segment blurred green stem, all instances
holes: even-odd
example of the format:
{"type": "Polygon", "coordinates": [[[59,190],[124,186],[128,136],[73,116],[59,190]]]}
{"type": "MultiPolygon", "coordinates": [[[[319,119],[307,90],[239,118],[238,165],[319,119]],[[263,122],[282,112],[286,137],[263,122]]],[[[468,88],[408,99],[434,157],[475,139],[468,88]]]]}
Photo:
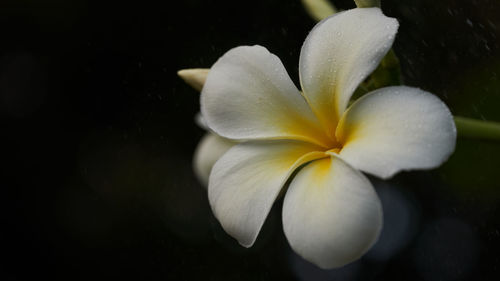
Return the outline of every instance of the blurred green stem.
{"type": "Polygon", "coordinates": [[[378,7],[380,7],[380,0],[354,0],[358,8],[378,7]]]}
{"type": "Polygon", "coordinates": [[[457,133],[459,137],[475,139],[491,140],[495,140],[500,141],[500,123],[496,122],[486,121],[468,118],[456,116],[454,118],[457,130],[457,133]]]}
{"type": "Polygon", "coordinates": [[[302,3],[309,15],[317,21],[319,21],[337,12],[338,12],[335,6],[328,0],[302,0],[302,3]]]}

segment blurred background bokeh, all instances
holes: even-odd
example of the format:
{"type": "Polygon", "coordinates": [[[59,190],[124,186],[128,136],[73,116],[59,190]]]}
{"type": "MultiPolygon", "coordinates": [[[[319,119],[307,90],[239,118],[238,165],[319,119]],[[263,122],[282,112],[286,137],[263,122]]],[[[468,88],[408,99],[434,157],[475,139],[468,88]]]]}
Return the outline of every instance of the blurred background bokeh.
{"type": "MultiPolygon", "coordinates": [[[[459,139],[456,152],[444,166],[432,171],[404,172],[389,181],[372,180],[383,202],[385,225],[380,240],[364,258],[340,270],[322,271],[295,255],[288,246],[281,227],[281,201],[276,203],[254,248],[244,249],[224,233],[210,212],[205,188],[198,183],[192,171],[192,153],[204,132],[193,122],[199,106],[197,93],[176,76],[177,69],[209,66],[227,50],[238,45],[261,44],[281,58],[293,80],[298,84],[298,60],[302,42],[315,23],[306,13],[299,0],[225,1],[205,0],[161,1],[1,0],[0,5],[0,104],[2,151],[0,251],[0,280],[62,279],[67,280],[320,280],[498,280],[500,273],[500,143],[459,139]]],[[[398,19],[401,24],[394,47],[401,61],[405,84],[419,87],[436,94],[448,104],[454,114],[500,122],[500,3],[496,0],[382,0],[384,13],[398,19]]],[[[351,0],[333,1],[341,9],[355,7],[351,0]]]]}

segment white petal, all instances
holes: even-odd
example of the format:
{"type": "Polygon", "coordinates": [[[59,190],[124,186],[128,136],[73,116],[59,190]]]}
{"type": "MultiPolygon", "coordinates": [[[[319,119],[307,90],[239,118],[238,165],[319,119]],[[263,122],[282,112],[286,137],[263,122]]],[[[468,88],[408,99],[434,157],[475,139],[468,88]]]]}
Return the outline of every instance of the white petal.
{"type": "Polygon", "coordinates": [[[280,59],[261,46],[242,46],[230,50],[213,65],[204,86],[201,97],[201,111],[211,129],[221,136],[232,139],[287,139],[304,140],[319,143],[325,136],[317,120],[304,99],[289,77],[280,59]]]}
{"type": "Polygon", "coordinates": [[[305,41],[301,51],[299,68],[302,88],[305,96],[313,110],[330,134],[334,134],[335,126],[346,107],[351,96],[359,84],[376,68],[380,61],[391,47],[399,24],[396,19],[384,16],[379,8],[358,8],[336,14],[318,23],[308,36],[305,41]]]}
{"type": "Polygon", "coordinates": [[[208,195],[212,210],[226,232],[238,240],[241,245],[249,247],[253,244],[267,215],[270,210],[275,199],[289,176],[299,165],[320,157],[325,157],[325,153],[313,152],[319,147],[305,143],[292,141],[277,141],[273,142],[248,142],[239,144],[232,148],[217,161],[213,168],[209,180],[208,195]]]}
{"type": "Polygon", "coordinates": [[[206,186],[208,185],[208,179],[212,168],[216,161],[227,151],[237,143],[220,137],[215,134],[211,133],[207,133],[201,140],[198,145],[194,153],[193,166],[195,174],[198,178],[201,183],[206,186]]]}
{"type": "Polygon", "coordinates": [[[368,179],[336,156],[332,155],[332,157],[314,161],[306,165],[293,179],[285,196],[283,208],[283,225],[285,234],[291,246],[299,255],[322,268],[329,268],[340,267],[361,257],[374,243],[377,239],[382,226],[382,210],[380,201],[368,179]]]}
{"type": "Polygon", "coordinates": [[[390,177],[401,170],[434,168],[443,163],[454,151],[456,139],[456,129],[451,113],[444,103],[435,96],[420,89],[400,86],[380,89],[366,95],[354,103],[346,112],[341,121],[337,130],[337,138],[345,145],[340,152],[340,156],[354,167],[371,174],[384,178],[390,177]]]}
{"type": "Polygon", "coordinates": [[[201,112],[198,112],[195,116],[195,123],[201,128],[205,130],[209,130],[209,129],[206,123],[205,119],[202,115],[201,112]]]}

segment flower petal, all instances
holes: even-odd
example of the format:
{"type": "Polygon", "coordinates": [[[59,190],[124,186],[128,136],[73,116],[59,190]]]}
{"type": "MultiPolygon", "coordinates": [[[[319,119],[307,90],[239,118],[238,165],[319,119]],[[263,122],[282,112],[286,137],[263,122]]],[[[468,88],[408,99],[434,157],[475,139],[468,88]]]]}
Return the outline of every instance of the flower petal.
{"type": "Polygon", "coordinates": [[[261,46],[242,46],[230,50],[213,65],[209,73],[201,95],[201,111],[211,129],[218,134],[226,138],[243,140],[254,139],[286,139],[303,140],[322,144],[328,141],[317,120],[304,99],[289,77],[280,59],[261,46]]]}
{"type": "Polygon", "coordinates": [[[371,174],[384,178],[388,178],[401,170],[434,168],[443,163],[454,151],[456,139],[456,129],[451,113],[444,103],[435,96],[416,88],[400,86],[383,88],[368,94],[358,100],[347,110],[339,124],[336,134],[340,142],[344,145],[339,155],[354,167],[371,174]]]}
{"type": "Polygon", "coordinates": [[[291,246],[299,255],[322,268],[329,268],[340,267],[361,257],[374,243],[377,239],[382,226],[382,210],[380,201],[368,179],[336,156],[333,155],[329,158],[314,161],[306,165],[293,179],[285,196],[283,208],[283,225],[285,234],[291,246]]]}
{"type": "Polygon", "coordinates": [[[327,156],[322,152],[316,152],[317,146],[301,142],[291,141],[278,141],[274,142],[248,142],[239,144],[232,148],[217,161],[213,168],[209,179],[208,196],[213,212],[226,232],[238,240],[241,245],[249,247],[253,244],[277,196],[291,173],[300,165],[311,160],[327,156]]]}
{"type": "Polygon", "coordinates": [[[299,67],[301,84],[304,94],[316,115],[330,134],[334,134],[337,123],[346,107],[351,96],[359,84],[376,68],[380,61],[391,47],[399,24],[396,19],[384,16],[379,8],[358,8],[336,14],[318,23],[307,37],[301,50],[299,67]]]}
{"type": "Polygon", "coordinates": [[[197,125],[201,128],[208,131],[209,130],[210,130],[207,125],[205,119],[202,115],[201,112],[198,112],[195,116],[194,120],[197,125]]]}
{"type": "Polygon", "coordinates": [[[198,145],[194,153],[193,166],[195,174],[201,183],[206,186],[208,185],[208,179],[212,168],[216,161],[226,152],[237,143],[218,136],[212,133],[207,133],[201,140],[198,145]]]}

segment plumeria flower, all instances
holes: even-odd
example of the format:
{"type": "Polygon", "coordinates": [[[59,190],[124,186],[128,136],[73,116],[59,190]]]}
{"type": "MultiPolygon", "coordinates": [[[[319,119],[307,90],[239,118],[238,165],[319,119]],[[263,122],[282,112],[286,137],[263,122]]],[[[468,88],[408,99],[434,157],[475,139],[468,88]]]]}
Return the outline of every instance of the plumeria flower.
{"type": "Polygon", "coordinates": [[[237,141],[213,166],[208,181],[208,197],[214,214],[226,232],[247,248],[252,246],[276,198],[287,187],[284,199],[282,214],[284,233],[293,250],[306,259],[322,268],[340,267],[361,257],[376,241],[382,226],[382,211],[380,201],[370,182],[360,171],[385,179],[402,170],[434,168],[443,163],[455,149],[456,131],[450,110],[436,96],[416,88],[402,86],[383,88],[367,94],[348,106],[350,98],[357,87],[376,67],[392,45],[398,26],[396,19],[384,16],[379,8],[358,8],[333,15],[317,24],[307,37],[301,51],[299,69],[302,92],[292,82],[279,58],[260,46],[242,46],[229,50],[210,69],[201,93],[201,111],[209,129],[220,137],[237,141]]]}

